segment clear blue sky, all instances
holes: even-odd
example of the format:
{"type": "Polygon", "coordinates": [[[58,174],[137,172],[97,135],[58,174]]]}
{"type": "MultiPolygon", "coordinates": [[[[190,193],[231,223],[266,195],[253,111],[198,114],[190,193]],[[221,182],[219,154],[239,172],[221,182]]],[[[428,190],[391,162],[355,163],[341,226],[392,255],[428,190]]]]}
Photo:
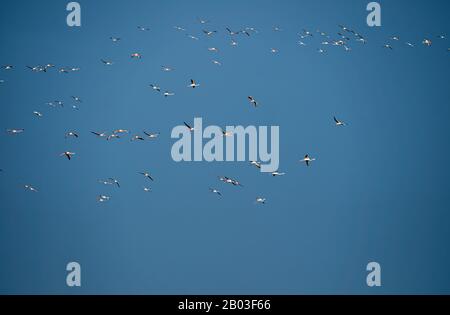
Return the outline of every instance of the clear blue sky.
{"type": "Polygon", "coordinates": [[[450,293],[449,214],[449,69],[449,40],[436,37],[449,32],[449,1],[382,1],[382,28],[369,28],[366,24],[366,1],[81,1],[82,28],[69,28],[66,24],[66,1],[2,1],[0,13],[0,65],[14,64],[14,70],[0,70],[0,128],[25,128],[23,135],[0,134],[0,293],[105,293],[175,294],[450,293]],[[276,178],[260,173],[247,163],[174,163],[170,157],[172,127],[201,116],[207,125],[280,125],[280,169],[288,175],[276,178]],[[319,55],[320,40],[316,30],[324,31],[336,38],[341,23],[367,37],[366,46],[352,40],[348,54],[340,47],[325,47],[327,53],[319,55]],[[90,131],[111,131],[120,128],[128,129],[134,134],[145,130],[162,132],[157,141],[131,142],[128,137],[109,142],[91,135],[90,131]],[[82,264],[82,288],[67,288],[65,265],[72,260],[82,264]],[[365,267],[370,260],[382,264],[382,288],[367,288],[365,267]],[[78,73],[60,74],[54,68],[45,73],[33,73],[25,66],[50,63],[59,67],[81,67],[78,73]],[[249,37],[237,35],[238,47],[231,47],[226,27],[236,30],[254,26],[260,32],[249,37]],[[152,82],[177,93],[166,99],[148,87],[152,82]],[[232,187],[218,181],[219,174],[239,179],[245,187],[232,187]],[[298,33],[304,28],[314,32],[314,38],[304,40],[309,46],[298,46],[298,33]],[[307,153],[318,159],[309,169],[297,161],[307,153]],[[110,177],[119,179],[122,187],[104,186],[96,181],[110,177]],[[176,24],[185,28],[200,39],[196,42],[173,28],[176,24]],[[65,108],[51,109],[45,102],[63,99],[65,108]],[[334,115],[349,123],[346,128],[336,128],[332,120],[334,115]],[[83,99],[78,111],[71,109],[73,94],[83,99]],[[186,87],[191,77],[203,85],[196,91],[186,87]],[[71,162],[58,155],[67,150],[78,153],[71,162]],[[246,100],[252,94],[262,105],[255,110],[246,100]],[[153,183],[137,173],[148,169],[156,179],[153,183]],[[201,33],[202,27],[219,32],[209,39],[201,33]],[[64,139],[64,133],[76,129],[79,139],[64,139]],[[267,205],[254,205],[254,199],[261,195],[267,197],[267,205]],[[222,190],[223,199],[207,191],[210,186],[222,190]],[[100,193],[112,198],[102,205],[95,200],[100,193]],[[38,194],[24,189],[24,184],[31,184],[39,190],[38,194]],[[176,68],[172,73],[162,72],[161,64],[176,68]],[[431,48],[420,44],[425,37],[433,40],[431,48]],[[130,53],[141,52],[142,60],[131,60],[130,53]],[[197,16],[211,21],[207,26],[200,25],[197,16]],[[115,63],[109,67],[100,62],[101,57],[115,63]],[[123,39],[114,45],[109,39],[112,35],[123,39]],[[391,51],[381,47],[388,41],[395,48],[391,51]],[[151,28],[147,33],[138,30],[137,25],[151,28]],[[144,193],[143,186],[152,186],[152,193],[144,193]],[[213,46],[221,50],[216,54],[206,49],[213,46]],[[33,115],[34,110],[44,113],[40,119],[33,115]],[[417,44],[413,49],[403,43],[407,41],[417,44]],[[397,34],[399,43],[388,39],[397,34]],[[269,50],[273,47],[280,51],[274,55],[269,50]],[[217,58],[223,66],[211,64],[217,58]],[[274,25],[283,29],[274,33],[274,25]]]}

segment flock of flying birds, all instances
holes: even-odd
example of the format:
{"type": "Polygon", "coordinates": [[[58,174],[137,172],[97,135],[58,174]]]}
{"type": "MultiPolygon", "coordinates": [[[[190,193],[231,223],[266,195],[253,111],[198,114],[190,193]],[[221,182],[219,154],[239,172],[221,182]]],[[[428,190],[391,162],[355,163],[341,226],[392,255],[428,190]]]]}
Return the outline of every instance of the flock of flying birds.
{"type": "MultiPolygon", "coordinates": [[[[336,34],[330,35],[319,30],[314,32],[304,29],[298,35],[298,45],[303,46],[314,45],[309,41],[314,37],[319,38],[320,46],[316,51],[322,55],[327,52],[326,47],[332,46],[341,47],[349,53],[353,44],[360,44],[365,45],[368,41],[363,35],[343,25],[338,25],[339,29],[336,34]]],[[[260,32],[255,27],[246,27],[238,31],[227,27],[223,30],[229,37],[231,47],[237,47],[239,39],[254,36],[260,32]]],[[[117,139],[130,133],[127,129],[117,129],[110,133],[95,131],[91,131],[91,135],[108,140],[117,139]]],[[[208,20],[198,19],[198,23],[202,26],[201,31],[205,37],[217,36],[220,32],[209,28],[210,24],[208,20]]],[[[137,134],[131,136],[131,141],[156,140],[161,133],[143,131],[143,135],[137,134]]],[[[47,72],[56,66],[52,64],[28,66],[25,67],[30,71],[35,72],[47,72]]],[[[402,43],[400,36],[390,36],[389,41],[379,46],[394,51],[394,43],[402,43]]],[[[418,45],[429,47],[433,45],[434,39],[425,38],[419,43],[404,42],[404,45],[412,48],[418,45]]],[[[163,90],[156,84],[150,84],[149,88],[156,92],[161,93],[165,97],[171,97],[176,94],[169,90],[163,90]]],[[[235,186],[243,186],[238,180],[225,176],[217,177],[221,182],[235,186]]],[[[98,179],[99,184],[121,186],[116,178],[98,179]]],[[[81,67],[60,67],[57,72],[64,74],[80,71],[81,67]]],[[[186,28],[179,26],[174,26],[175,31],[184,32],[191,40],[200,40],[200,36],[195,36],[187,32],[186,28]]],[[[317,159],[307,154],[299,161],[309,166],[317,159]]],[[[9,135],[19,135],[25,132],[24,128],[12,129],[5,129],[9,135]]],[[[66,151],[61,152],[60,156],[70,161],[77,153],[66,151]]],[[[63,107],[65,102],[57,100],[46,103],[49,107],[63,107]]],[[[187,85],[188,88],[196,89],[202,86],[195,80],[191,78],[187,85]]],[[[255,97],[249,95],[247,99],[251,106],[257,108],[259,104],[255,97]]],[[[72,96],[73,103],[71,108],[78,109],[78,104],[82,102],[81,98],[77,96],[72,96]]],[[[149,172],[145,171],[138,173],[152,183],[155,179],[149,172]]],[[[102,194],[96,197],[98,202],[105,202],[111,200],[110,196],[102,194]]],[[[346,123],[334,116],[333,120],[336,127],[345,127],[346,123]]],[[[72,130],[65,133],[66,138],[71,137],[78,138],[80,133],[72,130]]],[[[266,204],[266,197],[259,196],[254,201],[258,204],[266,204]]],[[[132,52],[129,58],[136,59],[143,58],[140,52],[132,52]]],[[[0,68],[5,71],[11,71],[16,68],[8,63],[0,68]]],[[[209,187],[210,192],[222,197],[220,189],[209,187]]],[[[114,61],[102,59],[100,61],[106,66],[114,66],[114,61]]],[[[29,184],[24,184],[25,189],[34,192],[39,192],[36,188],[29,184]]],[[[109,38],[115,45],[120,42],[122,38],[113,36],[109,38]]],[[[161,65],[161,71],[168,72],[175,70],[169,66],[161,65]]],[[[138,31],[146,32],[151,31],[150,27],[138,26],[138,31]]],[[[249,164],[259,169],[262,165],[257,161],[251,161],[249,164]]],[[[276,171],[271,173],[273,177],[286,175],[284,172],[276,171]]],[[[219,53],[218,47],[209,47],[208,52],[219,53]]],[[[39,118],[44,116],[40,111],[33,111],[33,115],[39,118]]],[[[275,55],[279,52],[278,48],[271,47],[269,51],[275,55]]],[[[223,64],[214,58],[211,62],[219,67],[223,64]]],[[[271,29],[275,32],[283,32],[282,28],[276,26],[271,29]]],[[[446,35],[437,35],[436,40],[446,40],[446,35]]],[[[194,128],[184,121],[185,126],[192,132],[194,128]]],[[[143,192],[151,192],[151,187],[143,187],[143,192]]],[[[231,133],[223,131],[223,137],[232,136],[231,133]]],[[[5,85],[6,80],[0,78],[0,86],[5,85]]]]}

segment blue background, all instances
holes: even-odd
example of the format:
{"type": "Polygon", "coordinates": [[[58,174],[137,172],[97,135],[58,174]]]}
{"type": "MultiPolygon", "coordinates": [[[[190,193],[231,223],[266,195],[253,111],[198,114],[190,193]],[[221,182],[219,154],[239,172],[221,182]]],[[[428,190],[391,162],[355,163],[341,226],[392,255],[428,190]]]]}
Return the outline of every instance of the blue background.
{"type": "Polygon", "coordinates": [[[311,294],[450,293],[449,214],[449,64],[448,40],[436,37],[449,31],[449,1],[382,1],[382,28],[369,28],[366,23],[366,1],[81,1],[83,26],[70,28],[66,23],[66,1],[2,1],[0,13],[0,64],[14,64],[14,70],[0,70],[1,128],[25,128],[23,135],[0,134],[0,293],[117,294],[311,294]],[[174,163],[170,156],[172,127],[202,116],[204,125],[280,125],[280,169],[288,175],[274,178],[245,163],[174,163]],[[352,51],[347,53],[340,47],[325,47],[326,54],[317,53],[321,40],[316,32],[317,28],[336,38],[341,23],[366,36],[367,45],[351,41],[352,51]],[[128,137],[107,142],[92,135],[90,131],[111,131],[118,128],[130,129],[133,134],[146,130],[162,132],[157,141],[131,142],[128,137]],[[382,264],[382,288],[369,288],[366,284],[366,266],[372,260],[382,264]],[[66,263],[77,260],[82,266],[82,287],[66,287],[66,263]],[[24,66],[53,63],[59,67],[81,66],[81,71],[62,75],[52,68],[46,73],[33,73],[24,66]],[[226,25],[234,30],[256,26],[259,34],[237,36],[238,47],[231,47],[226,25]],[[245,187],[238,188],[217,181],[219,174],[239,179],[245,187]],[[167,99],[147,87],[152,82],[177,94],[167,99]],[[314,32],[314,38],[304,40],[309,46],[298,46],[298,33],[304,28],[314,32]],[[104,186],[96,181],[112,176],[120,180],[122,187],[104,186]],[[318,160],[309,168],[297,161],[308,153],[318,160]],[[64,108],[53,109],[44,103],[60,99],[66,102],[64,108]],[[72,109],[71,94],[82,97],[79,111],[72,109]],[[78,153],[70,162],[58,154],[67,150],[78,153]],[[344,128],[333,126],[334,115],[350,124],[344,128]],[[64,134],[71,129],[79,132],[79,139],[64,139],[64,134]],[[202,85],[196,91],[186,87],[191,77],[202,85]],[[247,100],[252,94],[262,105],[254,110],[247,100]],[[137,173],[146,169],[156,180],[152,183],[137,173]],[[201,33],[202,28],[219,31],[210,39],[201,33]],[[222,190],[223,199],[207,191],[210,186],[222,190]],[[254,205],[256,196],[266,196],[267,205],[254,205]],[[98,194],[111,195],[109,202],[97,203],[98,194]],[[30,183],[40,191],[34,194],[22,187],[30,183]],[[420,44],[425,37],[434,41],[431,48],[420,44]],[[115,62],[109,67],[100,63],[101,57],[115,62]],[[161,64],[176,68],[168,73],[161,71],[161,64]],[[209,19],[211,23],[201,26],[196,17],[209,19]],[[129,57],[135,51],[144,57],[138,61],[129,57]],[[122,37],[120,43],[111,43],[109,36],[122,37]],[[138,24],[152,28],[147,32],[138,31],[138,24]],[[173,29],[176,24],[188,29],[184,33],[173,29]],[[221,50],[216,54],[206,50],[213,45],[221,50]],[[44,113],[43,118],[33,116],[34,109],[44,113]],[[143,186],[152,186],[153,193],[144,193],[143,186]],[[198,42],[187,38],[186,33],[198,36],[198,42]],[[393,44],[393,51],[381,47],[388,42],[393,44]],[[395,34],[400,37],[399,43],[388,39],[395,34]],[[417,44],[413,49],[405,45],[406,40],[417,44]],[[213,58],[222,62],[222,66],[213,65],[213,58]],[[270,53],[272,47],[279,49],[279,54],[270,53]],[[284,29],[274,33],[274,25],[284,29]]]}

